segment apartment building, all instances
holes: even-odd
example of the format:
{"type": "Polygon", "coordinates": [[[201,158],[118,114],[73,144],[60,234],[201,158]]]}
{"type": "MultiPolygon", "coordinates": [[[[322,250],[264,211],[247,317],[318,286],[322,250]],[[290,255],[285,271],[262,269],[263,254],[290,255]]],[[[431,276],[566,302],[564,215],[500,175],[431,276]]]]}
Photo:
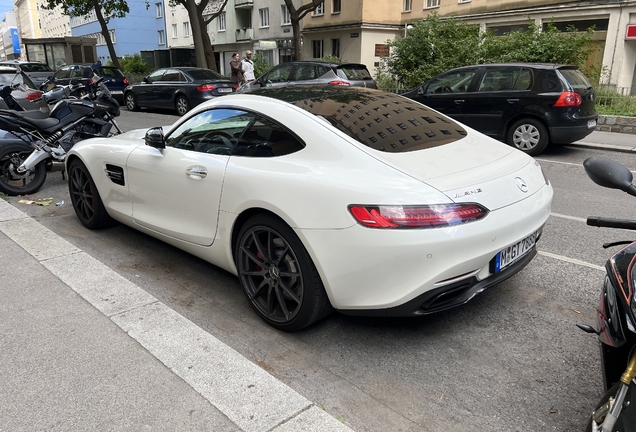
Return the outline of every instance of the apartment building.
{"type": "Polygon", "coordinates": [[[62,6],[58,6],[53,10],[39,9],[40,21],[42,26],[41,30],[43,38],[55,38],[68,36],[72,36],[70,16],[63,14],[62,6]]]}
{"type": "Polygon", "coordinates": [[[0,60],[14,60],[20,58],[22,52],[16,20],[15,13],[11,11],[6,13],[4,18],[0,23],[0,60]]]}
{"type": "Polygon", "coordinates": [[[19,32],[20,39],[27,38],[41,38],[42,34],[41,30],[42,26],[40,15],[40,2],[37,0],[15,0],[14,5],[14,11],[19,32]]]}
{"type": "Polygon", "coordinates": [[[630,0],[617,1],[613,0],[581,1],[526,0],[522,1],[497,0],[360,0],[356,2],[337,0],[325,0],[323,6],[303,19],[304,59],[317,58],[327,54],[333,54],[345,61],[358,61],[367,65],[371,69],[380,64],[383,55],[387,54],[385,41],[397,37],[403,37],[412,23],[426,18],[434,10],[442,17],[455,16],[470,23],[478,24],[483,28],[492,28],[502,35],[511,31],[527,28],[529,18],[542,27],[554,19],[556,27],[565,30],[570,23],[583,31],[594,24],[595,28],[593,39],[598,49],[592,61],[603,65],[609,73],[603,77],[603,83],[614,86],[626,92],[636,93],[636,1],[630,0]]]}

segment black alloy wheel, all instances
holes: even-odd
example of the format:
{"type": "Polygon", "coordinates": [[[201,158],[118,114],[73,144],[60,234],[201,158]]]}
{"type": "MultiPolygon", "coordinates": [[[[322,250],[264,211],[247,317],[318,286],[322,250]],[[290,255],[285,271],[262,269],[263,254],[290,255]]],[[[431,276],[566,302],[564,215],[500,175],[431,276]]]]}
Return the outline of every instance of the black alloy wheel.
{"type": "Polygon", "coordinates": [[[89,229],[97,229],[105,227],[112,223],[112,218],[108,215],[94,182],[85,166],[79,159],[75,159],[69,165],[68,171],[69,177],[69,192],[75,213],[82,224],[89,229]]]}
{"type": "Polygon", "coordinates": [[[42,161],[30,170],[20,174],[17,169],[28,157],[34,150],[30,145],[26,144],[15,143],[13,144],[4,144],[0,145],[0,191],[10,196],[25,195],[34,193],[40,189],[46,180],[46,161],[42,161]]]}
{"type": "Polygon", "coordinates": [[[126,106],[129,111],[139,111],[139,107],[136,102],[133,92],[129,92],[125,94],[125,102],[126,106]]]}
{"type": "Polygon", "coordinates": [[[306,250],[294,232],[284,223],[275,217],[267,215],[257,215],[248,220],[239,233],[235,255],[240,282],[248,299],[255,310],[267,323],[280,330],[289,331],[299,330],[326,316],[332,309],[317,271],[306,250]]]}

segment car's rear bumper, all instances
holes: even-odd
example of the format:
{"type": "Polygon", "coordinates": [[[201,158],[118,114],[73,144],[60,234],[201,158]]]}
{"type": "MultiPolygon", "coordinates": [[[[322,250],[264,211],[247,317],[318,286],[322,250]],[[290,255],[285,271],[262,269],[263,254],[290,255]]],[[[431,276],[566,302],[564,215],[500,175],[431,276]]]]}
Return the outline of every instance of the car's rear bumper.
{"type": "Polygon", "coordinates": [[[556,144],[568,144],[582,139],[592,133],[596,128],[597,120],[598,116],[596,115],[583,118],[574,118],[568,115],[563,115],[563,121],[559,121],[552,125],[549,124],[550,142],[556,144]],[[593,121],[593,125],[589,123],[593,121]]]}
{"type": "Polygon", "coordinates": [[[349,314],[386,316],[391,315],[416,315],[434,312],[464,303],[481,291],[521,270],[532,258],[535,252],[531,251],[519,261],[499,273],[494,273],[491,264],[498,252],[541,229],[549,216],[553,192],[551,186],[547,185],[538,192],[524,200],[492,212],[484,220],[453,227],[432,229],[386,230],[365,228],[359,225],[340,230],[296,230],[307,248],[319,272],[333,307],[349,314]]]}

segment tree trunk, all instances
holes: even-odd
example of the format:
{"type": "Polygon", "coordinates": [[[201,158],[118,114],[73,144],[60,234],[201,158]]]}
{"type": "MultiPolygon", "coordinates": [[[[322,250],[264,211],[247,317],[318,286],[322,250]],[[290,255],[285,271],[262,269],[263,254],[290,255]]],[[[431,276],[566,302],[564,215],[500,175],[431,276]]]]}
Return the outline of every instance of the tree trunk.
{"type": "MultiPolygon", "coordinates": [[[[206,55],[204,47],[205,43],[203,37],[208,34],[204,25],[202,29],[202,18],[199,13],[197,6],[193,1],[188,1],[186,6],[192,28],[192,33],[197,65],[199,67],[206,68],[207,64],[206,55]]],[[[209,35],[208,37],[208,43],[209,41],[209,35]]]]}
{"type": "Polygon", "coordinates": [[[120,69],[120,64],[113,45],[108,28],[106,20],[105,20],[98,0],[92,0],[95,12],[99,23],[101,27],[101,32],[105,39],[108,49],[110,58],[114,66],[120,69]]]}
{"type": "Polygon", "coordinates": [[[200,26],[202,30],[202,34],[201,34],[203,45],[204,52],[204,56],[206,61],[207,68],[216,72],[218,71],[214,56],[214,49],[211,42],[209,34],[207,30],[207,25],[203,19],[202,12],[198,16],[200,22],[200,26]]]}
{"type": "Polygon", "coordinates": [[[300,30],[300,21],[292,21],[292,26],[294,38],[295,60],[302,60],[302,46],[300,30]]]}

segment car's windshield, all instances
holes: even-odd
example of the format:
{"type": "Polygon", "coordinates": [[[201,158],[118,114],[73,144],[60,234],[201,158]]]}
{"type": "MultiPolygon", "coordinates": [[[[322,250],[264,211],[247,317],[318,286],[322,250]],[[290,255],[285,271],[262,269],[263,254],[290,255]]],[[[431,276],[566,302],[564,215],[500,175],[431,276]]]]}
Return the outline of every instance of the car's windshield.
{"type": "Polygon", "coordinates": [[[52,71],[48,66],[44,64],[30,63],[25,63],[23,64],[18,64],[15,66],[19,66],[23,71],[28,72],[52,72],[52,71]]]}
{"type": "Polygon", "coordinates": [[[186,72],[195,80],[225,80],[228,79],[219,74],[211,70],[205,69],[191,69],[186,72]]]}
{"type": "Polygon", "coordinates": [[[99,68],[95,71],[99,76],[104,77],[124,77],[124,74],[119,69],[115,68],[99,68]]]}
{"type": "Polygon", "coordinates": [[[576,69],[559,69],[559,71],[572,87],[574,89],[586,89],[592,87],[592,86],[585,76],[580,70],[576,69]]]}
{"type": "Polygon", "coordinates": [[[365,65],[346,65],[337,68],[337,74],[340,78],[344,78],[350,80],[371,80],[372,78],[365,65]]]}

